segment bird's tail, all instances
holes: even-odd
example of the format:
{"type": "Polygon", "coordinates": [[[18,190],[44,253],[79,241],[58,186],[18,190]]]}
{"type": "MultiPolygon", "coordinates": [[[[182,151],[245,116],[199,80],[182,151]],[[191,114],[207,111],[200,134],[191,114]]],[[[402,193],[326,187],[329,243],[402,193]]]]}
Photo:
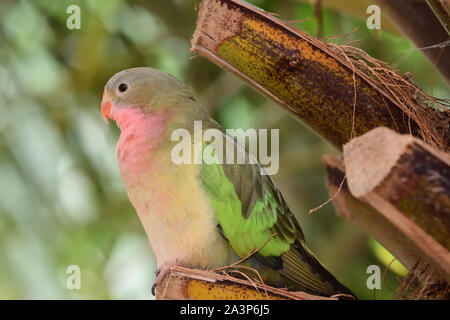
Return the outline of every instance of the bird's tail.
{"type": "Polygon", "coordinates": [[[300,243],[296,242],[288,251],[284,252],[281,256],[283,262],[283,266],[280,272],[294,287],[293,289],[307,292],[328,297],[340,294],[356,297],[351,291],[340,283],[338,281],[319,261],[311,251],[300,243]]]}

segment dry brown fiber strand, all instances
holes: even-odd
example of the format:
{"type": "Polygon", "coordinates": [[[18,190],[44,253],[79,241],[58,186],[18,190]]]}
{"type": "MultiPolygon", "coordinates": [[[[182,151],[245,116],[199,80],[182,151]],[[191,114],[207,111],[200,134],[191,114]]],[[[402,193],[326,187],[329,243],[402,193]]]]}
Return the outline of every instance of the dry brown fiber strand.
{"type": "MultiPolygon", "coordinates": [[[[411,119],[418,124],[420,130],[421,138],[426,142],[435,148],[449,153],[450,143],[450,99],[441,99],[430,96],[421,90],[416,84],[411,74],[407,73],[402,77],[384,62],[372,57],[362,50],[353,46],[345,45],[337,45],[333,43],[324,43],[339,56],[349,62],[360,71],[371,78],[377,86],[379,91],[385,96],[396,102],[403,112],[411,119]]],[[[355,108],[357,103],[355,100],[355,108]]]]}

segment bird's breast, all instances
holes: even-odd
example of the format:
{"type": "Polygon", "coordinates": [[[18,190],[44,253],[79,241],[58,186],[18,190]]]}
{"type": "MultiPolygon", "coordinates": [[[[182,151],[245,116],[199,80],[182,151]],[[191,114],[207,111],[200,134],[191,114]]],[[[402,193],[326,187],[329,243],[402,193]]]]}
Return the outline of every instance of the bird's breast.
{"type": "Polygon", "coordinates": [[[230,248],[225,240],[219,233],[210,200],[203,188],[199,176],[200,165],[178,165],[172,162],[170,157],[171,151],[165,144],[156,137],[150,137],[140,134],[139,130],[122,130],[117,149],[117,155],[120,169],[130,201],[136,210],[148,237],[159,264],[168,263],[199,267],[210,267],[221,266],[227,263],[230,255],[230,248]]]}

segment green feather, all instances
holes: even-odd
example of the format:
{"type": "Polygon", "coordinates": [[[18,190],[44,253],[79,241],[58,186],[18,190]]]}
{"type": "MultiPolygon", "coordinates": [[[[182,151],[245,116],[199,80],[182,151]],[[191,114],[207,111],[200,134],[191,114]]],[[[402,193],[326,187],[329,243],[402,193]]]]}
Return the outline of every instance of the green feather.
{"type": "MultiPolygon", "coordinates": [[[[277,220],[276,203],[269,191],[266,191],[263,201],[257,201],[247,219],[242,215],[241,202],[236,193],[234,186],[228,179],[221,164],[207,164],[203,163],[201,175],[204,188],[211,198],[212,204],[217,220],[221,227],[225,236],[230,243],[233,249],[240,257],[244,257],[264,244],[272,235],[272,228],[277,220]]],[[[286,240],[279,237],[272,237],[258,252],[265,257],[272,256],[278,256],[290,249],[290,244],[294,242],[295,238],[290,238],[286,240]]]]}
{"type": "MultiPolygon", "coordinates": [[[[260,175],[260,164],[231,165],[215,163],[211,164],[203,163],[200,173],[201,182],[210,199],[219,226],[235,253],[242,258],[259,248],[254,257],[268,267],[278,272],[277,283],[280,276],[285,280],[281,283],[294,289],[328,296],[337,293],[352,293],[343,286],[326,270],[309,250],[302,245],[304,238],[302,231],[295,218],[287,206],[281,194],[274,184],[269,176],[260,175]]],[[[214,156],[213,145],[205,144],[204,149],[211,148],[208,152],[214,156]]]]}

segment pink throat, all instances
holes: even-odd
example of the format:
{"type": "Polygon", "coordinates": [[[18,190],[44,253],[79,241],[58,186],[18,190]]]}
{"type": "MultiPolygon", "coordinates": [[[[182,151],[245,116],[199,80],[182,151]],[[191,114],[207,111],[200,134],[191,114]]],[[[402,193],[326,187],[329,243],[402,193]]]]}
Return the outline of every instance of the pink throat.
{"type": "Polygon", "coordinates": [[[139,108],[114,109],[112,116],[121,130],[121,134],[117,146],[117,156],[122,174],[126,171],[139,172],[151,170],[152,158],[153,155],[160,145],[166,134],[167,122],[173,117],[174,112],[165,111],[163,112],[154,111],[150,113],[145,113],[139,108]]]}
{"type": "Polygon", "coordinates": [[[137,108],[117,109],[113,108],[111,114],[111,118],[116,121],[117,126],[118,125],[122,132],[131,129],[135,130],[137,129],[144,132],[149,133],[153,135],[161,130],[162,124],[165,128],[165,123],[172,118],[173,112],[167,111],[163,112],[159,111],[155,111],[148,113],[144,113],[140,108],[136,107],[137,108]]]}

